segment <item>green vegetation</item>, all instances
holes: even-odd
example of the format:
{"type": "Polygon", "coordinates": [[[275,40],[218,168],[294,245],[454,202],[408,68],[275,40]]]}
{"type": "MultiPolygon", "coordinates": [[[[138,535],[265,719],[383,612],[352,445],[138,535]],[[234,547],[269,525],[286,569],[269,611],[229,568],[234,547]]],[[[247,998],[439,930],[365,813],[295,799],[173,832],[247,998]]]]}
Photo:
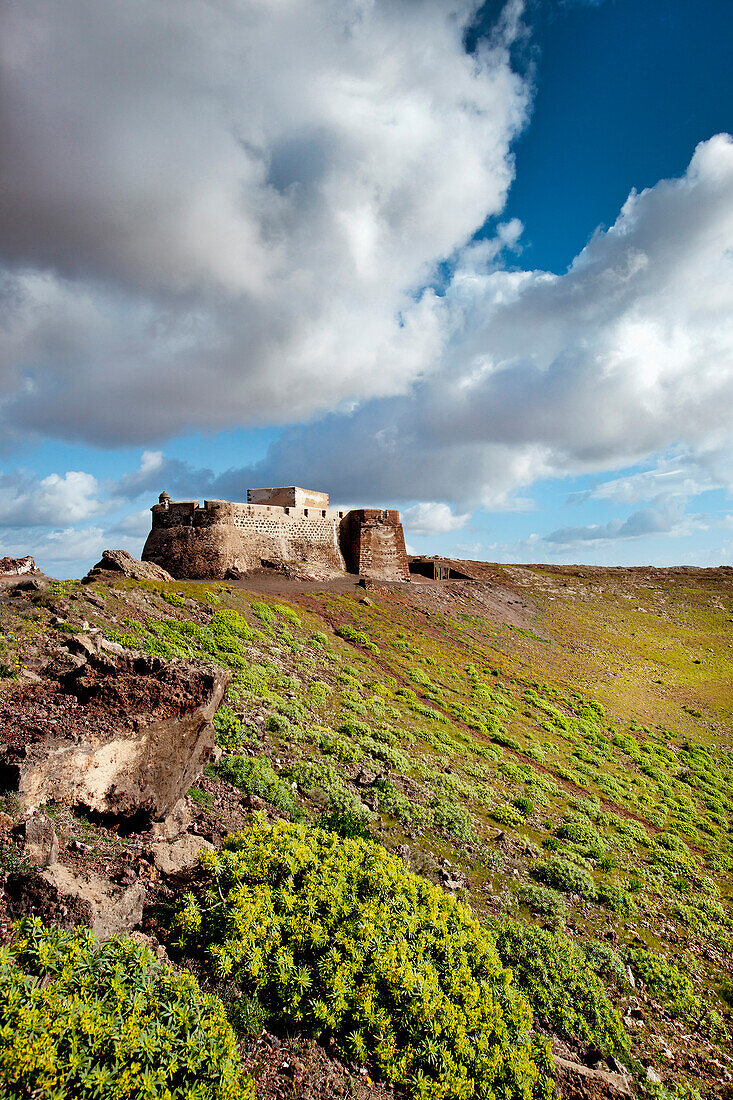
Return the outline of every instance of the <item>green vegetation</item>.
{"type": "Polygon", "coordinates": [[[560,857],[554,857],[544,861],[540,861],[531,868],[531,875],[544,884],[564,893],[575,894],[584,899],[592,901],[596,900],[598,893],[595,882],[589,872],[560,857]]]}
{"type": "Polygon", "coordinates": [[[628,1053],[629,1041],[618,1015],[585,952],[565,935],[515,921],[494,925],[497,949],[504,964],[511,969],[517,984],[528,999],[537,1017],[551,1026],[561,1035],[596,1044],[604,1052],[622,1054],[628,1053]]]}
{"type": "Polygon", "coordinates": [[[63,932],[44,927],[37,917],[20,921],[10,947],[0,947],[0,1076],[3,1082],[3,1097],[14,1100],[38,1096],[54,1100],[237,1100],[254,1095],[252,1081],[242,1073],[234,1035],[219,999],[202,993],[192,974],[160,966],[149,949],[125,938],[99,943],[86,928],[63,932]]]}
{"type": "Polygon", "coordinates": [[[221,854],[204,853],[205,889],[186,897],[175,918],[179,948],[204,950],[216,975],[236,980],[248,995],[255,994],[276,1020],[310,1034],[332,1034],[344,1055],[363,1063],[368,1057],[383,1077],[403,1085],[414,1099],[551,1096],[546,1051],[530,1036],[531,1012],[499,961],[492,938],[460,902],[408,871],[379,845],[302,826],[257,824],[230,838],[221,854]]]}
{"type": "Polygon", "coordinates": [[[692,982],[676,966],[658,953],[640,947],[628,949],[625,957],[635,975],[644,985],[648,993],[662,1004],[675,1016],[683,1015],[697,1008],[692,982]]]}
{"type": "Polygon", "coordinates": [[[295,812],[296,804],[291,787],[276,774],[267,760],[260,757],[253,758],[231,755],[223,758],[216,767],[216,772],[244,792],[261,798],[280,809],[291,814],[295,812]]]}
{"type": "MultiPolygon", "coordinates": [[[[656,1056],[652,1034],[675,1046],[671,1015],[682,1018],[690,1076],[704,1078],[706,1059],[723,1061],[733,1024],[733,876],[733,777],[730,625],[733,605],[728,575],[496,566],[491,569],[491,590],[462,584],[370,595],[329,588],[273,598],[224,584],[126,582],[73,586],[23,601],[23,612],[0,610],[1,659],[14,675],[27,666],[39,633],[52,629],[57,642],[89,620],[115,640],[150,653],[212,661],[232,671],[233,683],[215,720],[217,742],[224,755],[190,795],[214,822],[223,806],[241,806],[231,787],[257,797],[292,821],[315,822],[333,837],[359,842],[379,841],[436,883],[459,880],[461,896],[483,922],[522,917],[524,954],[506,960],[519,990],[571,1037],[601,1033],[589,1007],[574,1023],[552,982],[534,973],[534,959],[546,947],[562,973],[568,957],[564,939],[545,946],[531,936],[537,925],[574,943],[605,988],[612,1004],[627,1008],[628,966],[645,1001],[643,1023],[632,1031],[632,1055],[653,1057],[670,1096],[681,1072],[656,1056]],[[513,630],[502,618],[502,599],[517,608],[516,595],[527,609],[525,627],[513,630]],[[61,632],[49,625],[51,608],[60,598],[70,603],[70,624],[61,632]],[[82,603],[91,590],[105,597],[103,609],[82,603]]],[[[252,1027],[269,1008],[247,993],[235,1001],[252,1027]]]]}

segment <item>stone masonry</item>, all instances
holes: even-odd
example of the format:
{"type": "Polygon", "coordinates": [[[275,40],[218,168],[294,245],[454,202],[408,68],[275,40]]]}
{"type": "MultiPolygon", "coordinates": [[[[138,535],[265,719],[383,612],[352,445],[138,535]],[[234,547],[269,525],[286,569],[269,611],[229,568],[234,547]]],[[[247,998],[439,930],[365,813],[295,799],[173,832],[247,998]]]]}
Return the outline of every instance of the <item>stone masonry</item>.
{"type": "Polygon", "coordinates": [[[357,573],[372,580],[409,581],[409,570],[398,510],[367,509],[344,511],[329,509],[329,495],[292,486],[248,490],[246,504],[211,499],[200,507],[198,501],[173,501],[163,492],[157,505],[152,506],[152,526],[141,559],[157,564],[179,579],[224,579],[264,567],[296,566],[322,574],[357,573]]]}

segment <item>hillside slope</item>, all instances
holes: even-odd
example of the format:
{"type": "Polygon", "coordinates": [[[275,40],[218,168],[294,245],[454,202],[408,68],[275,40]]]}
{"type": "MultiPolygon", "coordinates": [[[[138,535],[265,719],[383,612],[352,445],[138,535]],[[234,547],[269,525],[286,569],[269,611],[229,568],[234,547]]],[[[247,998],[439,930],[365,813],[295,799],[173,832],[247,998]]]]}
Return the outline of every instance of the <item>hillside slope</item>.
{"type": "MultiPolygon", "coordinates": [[[[348,581],[312,585],[266,575],[246,582],[211,584],[132,581],[56,582],[39,589],[0,589],[0,694],[7,733],[50,657],[74,634],[100,627],[110,642],[149,654],[214,662],[230,670],[234,680],[215,720],[219,750],[187,798],[200,835],[216,845],[262,810],[269,819],[318,822],[344,836],[372,836],[419,874],[466,901],[496,935],[500,954],[534,1007],[536,1026],[552,1038],[555,1056],[612,1069],[621,1065],[588,1023],[589,1013],[562,993],[573,971],[566,936],[582,947],[619,1012],[632,1054],[616,1053],[635,1073],[635,1088],[659,1096],[689,1083],[708,1095],[731,1096],[733,1015],[733,570],[604,569],[455,562],[473,580],[359,587],[348,581]]],[[[145,840],[66,806],[50,807],[63,851],[115,874],[145,853],[145,840]]],[[[152,876],[145,932],[168,943],[161,909],[177,890],[152,876]]],[[[564,1095],[603,1095],[601,1074],[584,1085],[566,1084],[564,1095]]],[[[5,847],[6,871],[12,871],[12,851],[5,847]]]]}

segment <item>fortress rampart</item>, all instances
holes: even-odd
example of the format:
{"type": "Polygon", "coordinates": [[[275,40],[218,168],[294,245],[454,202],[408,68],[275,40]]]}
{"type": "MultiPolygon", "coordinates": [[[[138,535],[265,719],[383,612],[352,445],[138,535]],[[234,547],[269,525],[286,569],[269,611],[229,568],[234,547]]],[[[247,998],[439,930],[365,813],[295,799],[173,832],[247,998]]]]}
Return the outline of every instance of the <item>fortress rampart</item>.
{"type": "Polygon", "coordinates": [[[152,527],[141,557],[162,567],[179,579],[223,579],[267,566],[300,565],[321,573],[351,572],[382,580],[410,580],[403,533],[398,511],[373,509],[342,511],[330,509],[328,495],[294,487],[248,490],[248,504],[208,499],[201,508],[198,501],[172,501],[164,492],[152,510],[152,527]],[[269,503],[253,503],[259,499],[269,503]]]}

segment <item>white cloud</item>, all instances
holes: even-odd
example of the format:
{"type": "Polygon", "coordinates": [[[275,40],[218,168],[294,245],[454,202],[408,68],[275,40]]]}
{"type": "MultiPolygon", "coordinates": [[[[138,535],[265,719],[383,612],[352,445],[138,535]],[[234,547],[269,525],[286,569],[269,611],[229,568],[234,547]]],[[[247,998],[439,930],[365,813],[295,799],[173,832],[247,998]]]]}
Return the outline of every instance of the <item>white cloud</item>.
{"type": "Polygon", "coordinates": [[[0,475],[0,527],[32,527],[45,524],[54,525],[73,524],[87,519],[103,511],[106,506],[99,498],[99,486],[95,477],[83,471],[68,471],[63,476],[54,473],[38,481],[29,473],[21,471],[0,475]]]}
{"type": "Polygon", "coordinates": [[[543,541],[557,547],[569,548],[584,543],[600,544],[656,536],[684,537],[707,526],[703,516],[683,514],[679,508],[674,506],[642,509],[631,514],[625,520],[613,519],[604,524],[593,524],[585,526],[575,526],[559,528],[545,536],[543,541]]]}
{"type": "Polygon", "coordinates": [[[403,510],[401,518],[406,531],[413,536],[442,534],[452,532],[463,528],[471,518],[471,513],[455,514],[447,504],[439,502],[422,502],[403,510]]]}
{"type": "Polygon", "coordinates": [[[110,529],[109,535],[110,539],[122,537],[128,541],[132,539],[141,542],[135,555],[139,557],[143,542],[151,530],[151,510],[147,508],[136,512],[126,515],[110,529]]]}
{"type": "MultiPolygon", "coordinates": [[[[343,497],[369,492],[374,499],[421,499],[502,507],[516,489],[538,479],[627,467],[678,444],[701,467],[713,469],[717,443],[729,433],[733,393],[733,139],[721,134],[697,148],[685,176],[630,195],[613,227],[596,234],[565,275],[501,270],[476,271],[473,255],[467,268],[459,266],[444,300],[451,331],[439,371],[415,386],[408,396],[369,402],[350,415],[334,416],[314,426],[286,430],[261,465],[238,475],[242,481],[306,476],[343,497]]],[[[238,483],[234,471],[227,483],[238,483]]]]}
{"type": "Polygon", "coordinates": [[[0,533],[0,556],[20,556],[31,554],[41,569],[52,575],[86,572],[100,557],[102,551],[107,544],[104,530],[96,525],[81,529],[71,527],[49,531],[41,529],[6,529],[0,533]]]}
{"type": "MultiPolygon", "coordinates": [[[[467,55],[463,37],[478,9],[475,0],[293,0],[286,3],[129,0],[8,0],[0,17],[0,66],[3,82],[2,169],[4,216],[0,234],[0,306],[5,334],[0,349],[0,411],[4,408],[8,432],[42,432],[104,444],[158,440],[183,430],[293,420],[371,396],[398,393],[436,365],[446,337],[443,302],[425,287],[437,265],[466,243],[489,215],[500,212],[514,170],[508,146],[527,118],[528,86],[511,68],[508,45],[519,32],[520,0],[510,0],[497,32],[467,55]]],[[[501,232],[510,247],[517,233],[511,224],[501,232]]]]}
{"type": "Polygon", "coordinates": [[[733,448],[725,431],[720,439],[715,439],[716,433],[712,433],[709,439],[695,448],[677,447],[659,457],[652,468],[600,482],[591,489],[571,494],[568,503],[579,503],[591,499],[620,503],[632,503],[656,500],[686,500],[703,492],[718,489],[733,490],[733,448]]]}

